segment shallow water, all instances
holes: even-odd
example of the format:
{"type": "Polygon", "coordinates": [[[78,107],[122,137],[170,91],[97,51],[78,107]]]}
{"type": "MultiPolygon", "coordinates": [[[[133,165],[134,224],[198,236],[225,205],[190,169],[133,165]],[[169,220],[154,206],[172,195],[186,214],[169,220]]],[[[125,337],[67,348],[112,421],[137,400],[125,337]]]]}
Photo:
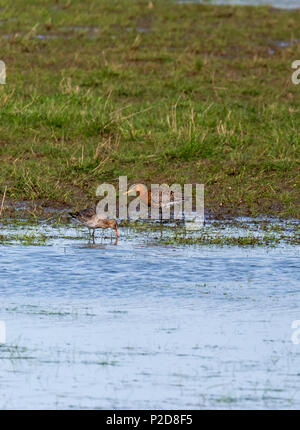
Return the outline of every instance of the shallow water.
{"type": "MultiPolygon", "coordinates": [[[[0,347],[0,408],[122,408],[127,409],[150,408],[300,408],[300,346],[292,343],[291,321],[300,319],[299,303],[300,295],[299,246],[281,245],[274,247],[161,246],[153,235],[142,233],[133,234],[126,228],[120,228],[121,237],[117,245],[108,238],[97,239],[95,245],[89,243],[84,229],[41,226],[41,230],[51,238],[46,246],[25,246],[14,244],[0,246],[0,319],[6,322],[7,342],[0,347]]],[[[4,227],[1,232],[16,231],[14,227],[4,227]]]]}
{"type": "Polygon", "coordinates": [[[300,0],[178,0],[177,3],[197,3],[212,4],[243,5],[271,5],[278,8],[292,9],[293,8],[300,8],[300,0]]]}

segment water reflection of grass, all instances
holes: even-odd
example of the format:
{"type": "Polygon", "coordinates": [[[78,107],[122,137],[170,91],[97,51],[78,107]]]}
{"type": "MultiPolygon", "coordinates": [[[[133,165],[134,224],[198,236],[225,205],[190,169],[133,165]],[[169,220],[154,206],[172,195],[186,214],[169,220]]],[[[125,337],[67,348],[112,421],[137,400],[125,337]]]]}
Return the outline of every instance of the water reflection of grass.
{"type": "Polygon", "coordinates": [[[17,360],[27,360],[35,358],[32,356],[27,355],[29,350],[25,347],[17,345],[0,345],[0,360],[9,360],[13,362],[17,360]]]}

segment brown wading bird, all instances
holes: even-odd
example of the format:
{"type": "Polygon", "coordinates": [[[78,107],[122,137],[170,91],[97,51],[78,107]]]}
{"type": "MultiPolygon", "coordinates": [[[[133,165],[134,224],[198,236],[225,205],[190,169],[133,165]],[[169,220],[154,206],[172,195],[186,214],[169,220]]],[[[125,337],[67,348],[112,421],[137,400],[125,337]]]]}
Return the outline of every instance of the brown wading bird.
{"type": "Polygon", "coordinates": [[[160,192],[159,195],[158,200],[155,200],[150,190],[147,190],[146,186],[142,184],[134,184],[128,191],[123,194],[129,194],[132,192],[138,192],[139,194],[140,199],[143,203],[149,207],[154,206],[159,207],[159,209],[161,209],[168,206],[171,207],[183,202],[182,198],[178,200],[175,199],[175,193],[172,191],[170,191],[170,195],[171,201],[167,203],[163,203],[162,199],[162,195],[160,192]]]}
{"type": "Polygon", "coordinates": [[[99,228],[104,229],[111,228],[115,230],[117,238],[119,238],[118,227],[116,220],[108,219],[103,218],[98,214],[94,208],[88,208],[77,212],[69,213],[71,217],[77,220],[89,228],[89,231],[92,230],[92,236],[94,241],[95,237],[95,229],[99,228]]]}

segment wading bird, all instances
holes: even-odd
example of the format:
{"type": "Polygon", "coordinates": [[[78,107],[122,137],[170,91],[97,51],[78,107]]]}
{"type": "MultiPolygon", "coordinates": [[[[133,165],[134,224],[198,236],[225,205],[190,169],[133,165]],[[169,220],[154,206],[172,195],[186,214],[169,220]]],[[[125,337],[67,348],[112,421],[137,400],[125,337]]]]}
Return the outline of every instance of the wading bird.
{"type": "Polygon", "coordinates": [[[89,231],[92,230],[93,242],[95,239],[95,229],[99,228],[104,229],[111,228],[115,230],[117,238],[119,237],[118,228],[117,230],[118,225],[116,220],[102,218],[100,214],[98,214],[94,208],[89,208],[76,212],[70,212],[69,214],[72,218],[77,220],[83,224],[88,227],[89,231]]]}
{"type": "Polygon", "coordinates": [[[164,207],[171,207],[183,202],[183,198],[176,199],[174,191],[170,191],[170,201],[168,202],[163,202],[162,195],[161,191],[158,196],[154,197],[150,190],[148,191],[146,186],[142,184],[134,184],[128,191],[123,194],[128,194],[128,195],[133,192],[138,192],[139,194],[140,199],[143,203],[149,207],[151,207],[151,205],[155,207],[159,207],[160,209],[164,207]]]}

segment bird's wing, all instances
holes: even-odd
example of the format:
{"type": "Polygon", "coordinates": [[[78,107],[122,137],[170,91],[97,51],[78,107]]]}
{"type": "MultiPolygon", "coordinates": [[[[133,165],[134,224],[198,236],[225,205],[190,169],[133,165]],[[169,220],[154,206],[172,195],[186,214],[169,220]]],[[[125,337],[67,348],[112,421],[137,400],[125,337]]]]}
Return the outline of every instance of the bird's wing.
{"type": "Polygon", "coordinates": [[[83,219],[88,219],[92,217],[96,214],[96,212],[94,208],[87,208],[82,210],[78,212],[79,216],[83,219]]]}

